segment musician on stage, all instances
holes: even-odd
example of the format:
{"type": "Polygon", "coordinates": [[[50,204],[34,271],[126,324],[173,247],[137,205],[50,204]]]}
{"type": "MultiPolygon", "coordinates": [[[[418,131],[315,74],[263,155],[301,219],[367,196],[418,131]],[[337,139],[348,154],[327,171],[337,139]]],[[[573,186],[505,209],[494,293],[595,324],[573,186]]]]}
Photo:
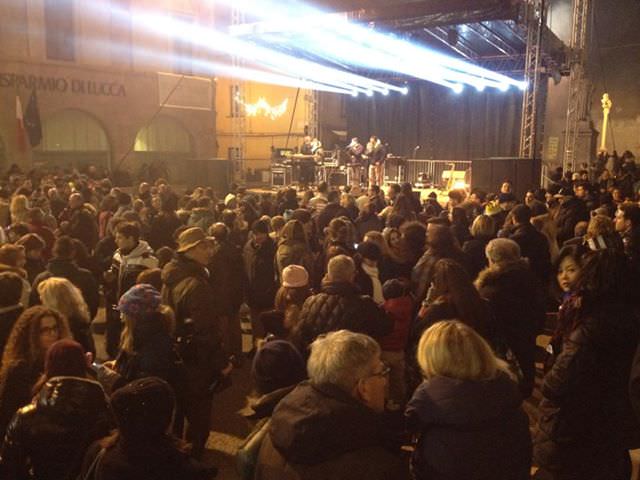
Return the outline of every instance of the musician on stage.
{"type": "Polygon", "coordinates": [[[307,135],[304,138],[303,143],[299,150],[300,154],[310,156],[307,158],[298,158],[299,178],[299,182],[303,188],[314,182],[315,178],[315,162],[312,156],[316,154],[317,148],[313,148],[315,147],[311,137],[307,135]]]}
{"type": "Polygon", "coordinates": [[[350,160],[348,165],[350,181],[351,184],[360,184],[362,179],[362,174],[361,173],[364,162],[363,153],[364,155],[365,147],[360,142],[358,137],[354,137],[346,148],[346,150],[350,160]]]}
{"type": "Polygon", "coordinates": [[[384,170],[384,162],[386,155],[386,150],[380,139],[374,135],[370,137],[365,150],[365,155],[368,159],[369,186],[376,185],[381,186],[384,180],[383,176],[384,170]]]}

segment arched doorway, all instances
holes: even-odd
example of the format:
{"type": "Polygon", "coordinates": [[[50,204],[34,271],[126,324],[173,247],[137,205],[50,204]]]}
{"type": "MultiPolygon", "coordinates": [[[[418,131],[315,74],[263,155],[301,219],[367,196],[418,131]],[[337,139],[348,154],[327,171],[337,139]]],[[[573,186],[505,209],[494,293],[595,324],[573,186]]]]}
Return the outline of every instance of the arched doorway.
{"type": "Polygon", "coordinates": [[[173,183],[188,183],[191,179],[191,172],[187,164],[193,157],[193,150],[191,136],[185,127],[178,121],[172,117],[160,115],[150,125],[141,129],[136,136],[134,150],[137,163],[133,173],[138,179],[153,180],[162,177],[169,179],[173,183]]]}
{"type": "Polygon", "coordinates": [[[58,166],[66,168],[77,168],[81,169],[92,164],[100,168],[108,169],[110,161],[110,144],[104,128],[94,117],[87,113],[79,110],[62,110],[45,119],[42,126],[43,136],[41,145],[33,151],[34,164],[42,164],[46,166],[58,166]]]}

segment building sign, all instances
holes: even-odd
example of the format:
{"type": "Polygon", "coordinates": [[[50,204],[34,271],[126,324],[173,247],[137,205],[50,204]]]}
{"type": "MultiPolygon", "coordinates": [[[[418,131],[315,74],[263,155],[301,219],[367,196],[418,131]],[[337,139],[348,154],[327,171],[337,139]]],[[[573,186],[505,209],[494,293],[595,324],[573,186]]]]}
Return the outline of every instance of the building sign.
{"type": "Polygon", "coordinates": [[[23,88],[27,90],[37,89],[41,91],[62,93],[83,94],[101,96],[124,97],[126,96],[125,86],[120,83],[78,79],[74,78],[41,76],[10,73],[0,73],[0,88],[23,88]]]}

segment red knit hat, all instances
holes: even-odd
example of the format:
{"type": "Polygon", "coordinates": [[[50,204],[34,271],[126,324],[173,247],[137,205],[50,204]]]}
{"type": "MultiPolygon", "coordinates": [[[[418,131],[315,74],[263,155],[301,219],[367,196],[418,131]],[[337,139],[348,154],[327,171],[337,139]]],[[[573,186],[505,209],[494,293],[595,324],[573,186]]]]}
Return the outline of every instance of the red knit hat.
{"type": "Polygon", "coordinates": [[[59,376],[70,376],[83,377],[86,375],[87,367],[85,352],[82,346],[76,341],[69,339],[63,339],[56,342],[48,349],[45,360],[45,374],[47,378],[59,376]]]}

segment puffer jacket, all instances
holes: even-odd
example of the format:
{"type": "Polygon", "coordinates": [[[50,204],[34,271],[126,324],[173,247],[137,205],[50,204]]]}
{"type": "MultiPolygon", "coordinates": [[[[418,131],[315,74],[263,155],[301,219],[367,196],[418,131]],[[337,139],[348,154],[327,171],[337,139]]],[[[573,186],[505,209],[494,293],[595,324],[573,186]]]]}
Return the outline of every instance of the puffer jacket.
{"type": "Polygon", "coordinates": [[[187,381],[195,388],[207,388],[213,379],[227,364],[227,357],[224,351],[221,338],[219,319],[219,311],[213,291],[209,283],[208,272],[204,267],[183,255],[179,254],[164,267],[162,273],[163,286],[162,291],[163,303],[169,306],[174,310],[176,317],[176,336],[182,336],[186,335],[185,321],[189,318],[192,322],[192,357],[184,357],[185,364],[187,371],[187,381]]]}
{"type": "Polygon", "coordinates": [[[0,468],[2,478],[13,479],[31,478],[27,473],[30,466],[35,477],[39,480],[67,480],[75,479],[81,466],[85,451],[91,443],[109,434],[113,424],[106,397],[101,385],[88,379],[73,377],[54,377],[47,381],[32,403],[18,410],[8,428],[2,450],[0,468]]]}
{"type": "Polygon", "coordinates": [[[522,400],[516,384],[504,373],[500,373],[494,379],[482,381],[463,380],[445,377],[434,377],[423,382],[417,389],[408,404],[406,412],[408,427],[418,434],[418,443],[412,458],[413,472],[417,480],[528,480],[531,461],[531,440],[528,425],[528,418],[521,406],[522,400]]]}
{"type": "Polygon", "coordinates": [[[308,298],[303,305],[299,321],[293,333],[293,341],[301,352],[307,352],[308,347],[318,335],[329,332],[343,329],[366,334],[377,339],[389,334],[393,328],[393,322],[382,309],[380,309],[370,297],[361,295],[354,283],[328,282],[322,285],[321,292],[308,298]]]}
{"type": "Polygon", "coordinates": [[[517,360],[523,375],[521,383],[521,391],[525,397],[530,396],[533,390],[535,373],[534,363],[535,359],[536,337],[544,324],[546,316],[545,310],[546,300],[540,282],[536,276],[530,269],[527,260],[519,261],[503,265],[495,265],[484,270],[479,274],[476,285],[481,296],[489,302],[494,315],[495,325],[492,331],[496,348],[500,350],[499,344],[503,343],[510,349],[517,360]]]}
{"type": "Polygon", "coordinates": [[[255,480],[299,480],[332,479],[402,480],[408,477],[406,469],[398,457],[385,448],[389,435],[385,434],[380,416],[334,385],[314,385],[309,382],[303,382],[279,402],[271,418],[271,425],[261,447],[255,476],[255,480]]]}
{"type": "Polygon", "coordinates": [[[534,435],[534,461],[547,471],[583,474],[580,478],[619,478],[613,476],[597,476],[596,472],[609,470],[613,472],[626,450],[640,448],[640,425],[632,410],[628,386],[634,355],[640,336],[640,325],[637,314],[630,305],[609,303],[582,314],[579,324],[564,340],[561,351],[544,379],[541,391],[543,398],[539,406],[540,416],[534,435]]]}
{"type": "Polygon", "coordinates": [[[116,300],[136,283],[137,276],[144,270],[158,268],[158,261],[154,254],[153,250],[146,241],[140,240],[136,246],[126,254],[119,249],[114,254],[112,260],[111,270],[116,276],[116,283],[113,290],[115,291],[116,300]]]}

